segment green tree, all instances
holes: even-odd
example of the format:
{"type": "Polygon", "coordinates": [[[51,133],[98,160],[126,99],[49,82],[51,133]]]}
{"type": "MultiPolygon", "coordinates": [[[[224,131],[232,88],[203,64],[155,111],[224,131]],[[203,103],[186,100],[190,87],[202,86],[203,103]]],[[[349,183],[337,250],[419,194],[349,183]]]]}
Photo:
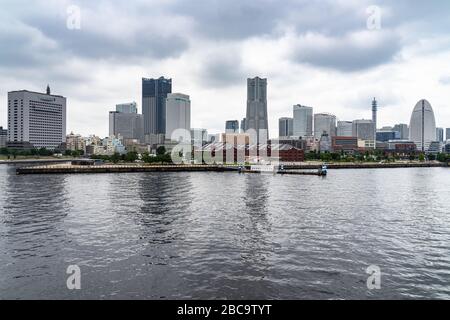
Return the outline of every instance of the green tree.
{"type": "Polygon", "coordinates": [[[425,160],[425,156],[422,152],[419,156],[419,161],[424,162],[425,160]]]}
{"type": "Polygon", "coordinates": [[[118,163],[120,160],[120,154],[118,153],[114,153],[113,155],[108,158],[110,158],[110,162],[111,161],[114,163],[118,163]]]}
{"type": "Polygon", "coordinates": [[[128,152],[125,156],[125,161],[127,162],[131,162],[131,163],[135,162],[138,158],[138,154],[135,152],[128,152]]]}
{"type": "Polygon", "coordinates": [[[163,155],[165,155],[166,151],[165,147],[163,146],[161,146],[157,148],[156,153],[158,156],[163,155]]]}

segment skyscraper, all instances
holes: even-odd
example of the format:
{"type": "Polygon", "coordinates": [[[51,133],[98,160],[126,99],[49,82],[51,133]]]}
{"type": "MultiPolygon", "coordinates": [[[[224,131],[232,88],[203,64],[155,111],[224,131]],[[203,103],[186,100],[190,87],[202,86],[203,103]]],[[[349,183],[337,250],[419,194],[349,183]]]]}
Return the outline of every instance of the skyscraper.
{"type": "Polygon", "coordinates": [[[313,132],[313,108],[305,106],[299,105],[293,105],[293,135],[301,137],[312,136],[313,132]]]}
{"type": "Polygon", "coordinates": [[[24,90],[8,92],[8,134],[7,138],[9,147],[18,148],[46,148],[52,150],[62,147],[66,140],[66,98],[62,96],[50,94],[50,88],[47,86],[47,93],[41,93],[24,90]]]}
{"type": "Polygon", "coordinates": [[[352,121],[338,121],[337,124],[337,134],[335,135],[342,137],[353,137],[352,129],[353,125],[352,121]]]}
{"type": "Polygon", "coordinates": [[[335,136],[336,136],[336,116],[326,113],[320,113],[314,115],[314,135],[315,139],[320,140],[321,137],[324,133],[329,135],[330,139],[335,136]]]}
{"type": "Polygon", "coordinates": [[[166,118],[166,102],[167,94],[172,93],[172,79],[168,79],[161,77],[158,79],[150,79],[142,78],[142,105],[144,121],[144,134],[148,135],[151,134],[165,134],[166,118]]]}
{"type": "Polygon", "coordinates": [[[246,118],[243,118],[241,121],[240,125],[240,129],[241,133],[245,133],[246,129],[246,118]]]}
{"type": "Polygon", "coordinates": [[[450,128],[446,128],[446,140],[450,140],[450,128]]]}
{"type": "Polygon", "coordinates": [[[126,113],[138,113],[137,108],[137,103],[135,102],[130,102],[132,103],[128,103],[118,104],[116,106],[116,110],[117,112],[126,113]]]}
{"type": "Polygon", "coordinates": [[[410,127],[410,140],[414,142],[419,150],[423,152],[427,151],[431,143],[436,140],[436,125],[434,113],[431,104],[427,100],[423,99],[418,102],[414,108],[411,116],[410,127]]]}
{"type": "Polygon", "coordinates": [[[168,139],[180,142],[182,141],[190,143],[191,117],[191,104],[190,97],[187,95],[179,93],[172,93],[167,95],[166,104],[166,139],[168,139]]]}
{"type": "Polygon", "coordinates": [[[227,133],[231,133],[231,134],[235,133],[239,133],[239,121],[237,120],[227,120],[225,124],[225,132],[227,133]]]}
{"type": "Polygon", "coordinates": [[[444,142],[444,129],[442,128],[436,128],[436,141],[440,142],[444,142]]]}
{"type": "Polygon", "coordinates": [[[293,136],[293,118],[284,117],[279,119],[279,137],[289,137],[293,136]]]}
{"type": "Polygon", "coordinates": [[[377,111],[378,107],[376,99],[374,98],[372,102],[372,120],[374,128],[374,137],[376,137],[377,125],[377,111]]]}
{"type": "Polygon", "coordinates": [[[268,137],[268,124],[267,101],[267,79],[263,79],[258,77],[251,79],[247,79],[247,104],[246,121],[245,125],[246,131],[250,129],[254,129],[257,135],[257,139],[258,143],[264,143],[268,137]]]}
{"type": "MultiPolygon", "coordinates": [[[[143,126],[143,115],[139,114],[135,112],[127,112],[111,111],[109,114],[109,136],[121,137],[127,140],[138,140],[142,143],[144,141],[143,126]]],[[[134,111],[133,109],[129,109],[125,108],[123,109],[119,107],[118,110],[130,111],[134,111]]]]}

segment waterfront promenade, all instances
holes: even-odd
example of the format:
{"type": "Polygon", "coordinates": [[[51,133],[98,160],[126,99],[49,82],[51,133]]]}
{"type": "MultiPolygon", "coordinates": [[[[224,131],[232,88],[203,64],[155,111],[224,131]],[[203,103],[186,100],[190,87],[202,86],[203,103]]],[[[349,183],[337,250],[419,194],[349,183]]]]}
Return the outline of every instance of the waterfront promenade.
{"type": "MultiPolygon", "coordinates": [[[[209,171],[214,172],[237,171],[239,167],[238,165],[161,165],[135,164],[115,164],[93,165],[74,165],[67,163],[54,164],[17,167],[16,174],[68,174],[111,173],[142,172],[205,172],[209,171]]],[[[333,163],[327,164],[328,169],[371,169],[394,168],[418,168],[441,167],[448,167],[448,164],[436,162],[395,162],[393,163],[333,163]]],[[[303,163],[287,163],[283,164],[285,170],[316,170],[320,168],[323,163],[319,162],[307,162],[303,163]]],[[[246,166],[247,170],[251,167],[246,166]]]]}

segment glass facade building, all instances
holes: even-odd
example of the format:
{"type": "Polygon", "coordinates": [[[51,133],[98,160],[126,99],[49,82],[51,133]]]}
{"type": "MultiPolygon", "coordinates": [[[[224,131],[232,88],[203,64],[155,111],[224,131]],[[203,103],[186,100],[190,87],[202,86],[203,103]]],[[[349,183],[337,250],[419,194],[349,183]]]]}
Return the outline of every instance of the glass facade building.
{"type": "Polygon", "coordinates": [[[166,99],[168,94],[172,92],[172,79],[168,79],[161,77],[158,79],[150,79],[142,78],[142,109],[144,120],[144,134],[165,134],[166,120],[166,99]]]}

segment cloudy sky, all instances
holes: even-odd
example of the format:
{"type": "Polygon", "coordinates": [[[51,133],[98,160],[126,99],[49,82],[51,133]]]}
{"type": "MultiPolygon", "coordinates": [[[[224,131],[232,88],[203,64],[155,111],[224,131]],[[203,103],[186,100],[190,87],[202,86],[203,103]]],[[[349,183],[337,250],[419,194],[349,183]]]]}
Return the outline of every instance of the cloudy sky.
{"type": "Polygon", "coordinates": [[[376,96],[380,103],[379,124],[409,123],[410,114],[416,102],[423,98],[428,99],[434,108],[438,126],[450,128],[450,1],[397,0],[393,1],[337,0],[132,0],[128,1],[56,0],[35,1],[25,0],[0,0],[0,126],[7,123],[7,91],[22,89],[44,91],[48,82],[54,93],[68,97],[68,131],[105,136],[108,132],[108,112],[118,103],[136,101],[141,106],[141,78],[165,76],[173,79],[173,91],[190,94],[192,102],[192,127],[206,127],[211,133],[223,131],[225,119],[243,119],[246,107],[246,77],[268,77],[268,110],[271,135],[277,135],[279,117],[292,115],[292,105],[297,104],[312,106],[315,112],[331,112],[342,120],[370,117],[370,100],[376,96]],[[74,7],[81,10],[79,30],[74,7]]]}

